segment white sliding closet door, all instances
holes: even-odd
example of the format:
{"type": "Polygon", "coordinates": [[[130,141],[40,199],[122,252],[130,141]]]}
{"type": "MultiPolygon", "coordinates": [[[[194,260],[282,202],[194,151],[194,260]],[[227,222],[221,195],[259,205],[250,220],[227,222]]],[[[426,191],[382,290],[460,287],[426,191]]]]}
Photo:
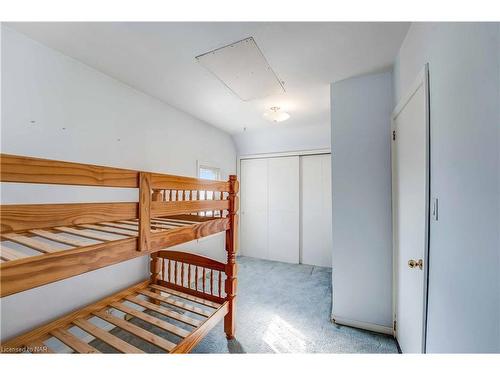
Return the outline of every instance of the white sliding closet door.
{"type": "Polygon", "coordinates": [[[286,157],[255,159],[242,160],[240,173],[241,187],[241,233],[240,244],[241,254],[247,256],[299,264],[299,159],[296,155],[292,157],[286,157]]]}
{"type": "Polygon", "coordinates": [[[299,190],[300,183],[299,162],[299,156],[270,158],[268,162],[269,196],[269,259],[279,261],[291,263],[299,263],[300,209],[299,203],[300,199],[299,190]]]}
{"type": "Polygon", "coordinates": [[[240,193],[241,199],[240,226],[240,254],[247,256],[266,259],[268,258],[268,163],[267,159],[250,159],[241,161],[241,166],[240,179],[241,189],[240,193]]]}
{"type": "Polygon", "coordinates": [[[305,264],[328,267],[332,267],[332,203],[331,180],[331,154],[303,156],[300,158],[301,176],[301,259],[301,263],[305,264]]]}

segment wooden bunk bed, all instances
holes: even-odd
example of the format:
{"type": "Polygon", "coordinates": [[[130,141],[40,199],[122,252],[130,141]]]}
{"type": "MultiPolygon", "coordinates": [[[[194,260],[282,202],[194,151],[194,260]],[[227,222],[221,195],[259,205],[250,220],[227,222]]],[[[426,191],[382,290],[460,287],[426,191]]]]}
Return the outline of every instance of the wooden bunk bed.
{"type": "Polygon", "coordinates": [[[45,353],[54,351],[47,343],[55,341],[67,351],[79,353],[97,353],[101,347],[124,353],[139,353],[144,351],[136,346],[151,348],[153,352],[188,353],[223,318],[227,339],[233,338],[235,330],[235,303],[237,279],[236,252],[238,217],[238,180],[233,175],[226,181],[216,181],[11,155],[1,154],[1,182],[91,186],[139,189],[139,202],[109,203],[35,204],[15,204],[1,205],[0,297],[6,296],[131,259],[146,255],[150,256],[150,279],[0,344],[3,353],[24,352],[45,353]],[[225,263],[187,252],[166,250],[167,248],[221,232],[225,232],[227,259],[225,263]],[[133,345],[134,339],[142,345],[133,345]]]}

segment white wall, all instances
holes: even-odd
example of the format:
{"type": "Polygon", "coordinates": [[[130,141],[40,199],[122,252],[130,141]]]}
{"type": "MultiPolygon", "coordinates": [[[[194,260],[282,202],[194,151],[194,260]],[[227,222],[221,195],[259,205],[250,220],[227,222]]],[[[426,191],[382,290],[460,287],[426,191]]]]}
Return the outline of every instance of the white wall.
{"type": "Polygon", "coordinates": [[[286,122],[270,125],[270,127],[262,130],[248,131],[232,135],[237,147],[239,155],[245,155],[267,153],[273,153],[295,151],[325,149],[330,149],[331,141],[330,128],[330,124],[311,125],[305,126],[287,127],[286,122]]]}
{"type": "Polygon", "coordinates": [[[431,131],[431,197],[439,197],[439,222],[432,221],[430,230],[429,291],[427,352],[500,352],[500,287],[499,190],[500,70],[500,24],[474,23],[416,23],[411,26],[397,58],[394,72],[395,102],[402,96],[425,63],[429,62],[431,131]]]}
{"type": "MultiPolygon", "coordinates": [[[[16,154],[192,176],[196,175],[197,159],[221,167],[225,178],[236,170],[236,154],[233,142],[229,135],[72,59],[33,41],[10,29],[2,26],[2,109],[1,142],[2,152],[16,154]]],[[[143,257],[1,299],[1,338],[6,338],[82,306],[147,277],[148,259],[143,257]]],[[[80,188],[11,184],[2,184],[2,203],[80,202],[99,201],[137,201],[137,191],[132,189],[80,188]]],[[[187,247],[191,250],[224,259],[223,236],[217,236],[187,247]]]]}
{"type": "Polygon", "coordinates": [[[392,227],[391,202],[390,122],[390,116],[393,105],[391,72],[368,75],[337,82],[331,85],[332,119],[332,178],[333,208],[333,318],[340,322],[346,322],[377,330],[388,331],[392,324],[392,227]]]}

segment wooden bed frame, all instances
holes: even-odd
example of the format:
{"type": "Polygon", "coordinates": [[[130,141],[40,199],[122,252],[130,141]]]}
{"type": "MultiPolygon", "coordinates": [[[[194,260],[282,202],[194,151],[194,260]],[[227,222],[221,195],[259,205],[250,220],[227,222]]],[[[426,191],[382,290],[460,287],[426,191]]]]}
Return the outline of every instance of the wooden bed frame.
{"type": "Polygon", "coordinates": [[[0,344],[3,353],[23,352],[44,353],[53,351],[47,343],[54,340],[68,351],[80,353],[99,353],[92,340],[96,340],[115,351],[126,353],[139,353],[144,351],[119,336],[125,332],[146,347],[169,353],[187,353],[224,317],[224,332],[228,339],[233,338],[235,330],[235,303],[237,280],[236,249],[239,205],[237,196],[239,185],[235,175],[231,175],[228,181],[216,181],[11,155],[0,154],[2,182],[91,186],[139,189],[139,202],[121,203],[25,204],[1,205],[0,298],[148,254],[150,255],[150,279],[0,344]],[[223,263],[209,258],[182,251],[170,251],[164,249],[223,231],[225,231],[227,262],[223,263]],[[89,337],[82,338],[82,331],[89,337]]]}

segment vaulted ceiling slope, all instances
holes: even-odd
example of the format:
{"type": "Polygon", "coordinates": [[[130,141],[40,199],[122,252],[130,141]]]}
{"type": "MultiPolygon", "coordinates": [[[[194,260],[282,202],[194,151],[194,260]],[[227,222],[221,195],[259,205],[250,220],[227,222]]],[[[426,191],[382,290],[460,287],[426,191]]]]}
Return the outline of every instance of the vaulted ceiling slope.
{"type": "Polygon", "coordinates": [[[279,125],[289,127],[328,124],[330,116],[329,83],[358,75],[382,70],[390,67],[409,27],[409,23],[305,23],[253,22],[224,23],[210,22],[204,23],[134,22],[104,23],[7,23],[8,26],[48,46],[74,58],[127,84],[232,134],[238,134],[245,127],[250,130],[271,126],[261,115],[272,106],[278,106],[292,115],[289,120],[279,125]],[[284,83],[287,93],[245,102],[240,99],[221,82],[195,60],[195,56],[251,36],[254,38],[271,67],[284,83]]]}

